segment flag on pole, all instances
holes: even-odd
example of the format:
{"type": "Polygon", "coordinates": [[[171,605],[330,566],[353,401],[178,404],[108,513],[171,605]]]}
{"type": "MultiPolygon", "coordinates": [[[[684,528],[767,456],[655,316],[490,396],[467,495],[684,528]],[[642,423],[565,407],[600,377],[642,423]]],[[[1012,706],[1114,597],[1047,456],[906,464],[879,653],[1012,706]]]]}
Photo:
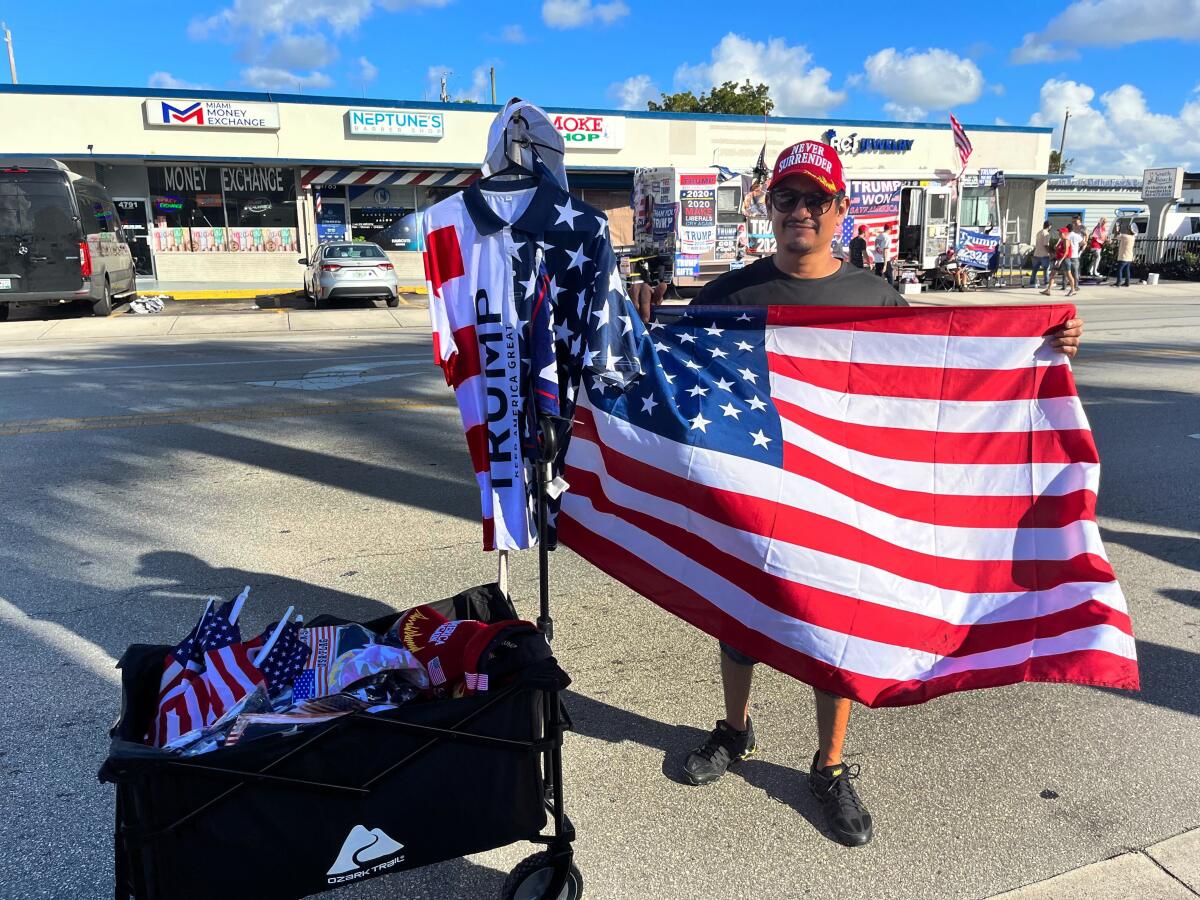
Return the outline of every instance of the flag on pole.
{"type": "Polygon", "coordinates": [[[625,393],[589,380],[576,408],[558,527],[562,543],[652,601],[748,655],[830,693],[873,706],[908,705],[954,691],[1030,681],[1068,682],[1136,690],[1139,682],[1130,617],[1095,521],[1099,460],[1066,356],[1049,347],[1045,335],[1074,315],[1072,306],[951,308],[690,308],[677,318],[654,321],[642,349],[643,376],[625,393]]]}
{"type": "Polygon", "coordinates": [[[973,149],[972,145],[962,126],[953,114],[949,114],[950,123],[952,130],[954,143],[960,160],[960,173],[966,169],[967,163],[973,149]]]}
{"type": "Polygon", "coordinates": [[[155,746],[161,746],[187,732],[203,726],[208,710],[207,692],[199,674],[203,668],[203,649],[197,638],[213,615],[215,598],[210,598],[200,619],[184,639],[167,654],[161,679],[157,712],[147,736],[147,742],[155,746]]]}

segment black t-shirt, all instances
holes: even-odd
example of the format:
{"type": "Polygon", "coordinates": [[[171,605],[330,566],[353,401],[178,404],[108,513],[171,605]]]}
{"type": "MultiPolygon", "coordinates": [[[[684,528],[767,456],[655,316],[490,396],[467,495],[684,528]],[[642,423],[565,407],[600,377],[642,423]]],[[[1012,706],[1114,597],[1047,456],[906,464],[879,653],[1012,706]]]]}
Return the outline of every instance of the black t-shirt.
{"type": "Polygon", "coordinates": [[[791,305],[864,306],[908,306],[907,302],[894,288],[868,271],[843,262],[834,274],[820,278],[806,279],[789,276],[777,268],[772,257],[765,257],[743,268],[725,273],[703,287],[699,294],[691,301],[691,305],[750,306],[791,305]]]}
{"type": "Polygon", "coordinates": [[[855,266],[861,268],[865,267],[865,257],[867,250],[867,243],[864,237],[859,236],[852,239],[849,246],[850,250],[850,262],[855,266]]]}

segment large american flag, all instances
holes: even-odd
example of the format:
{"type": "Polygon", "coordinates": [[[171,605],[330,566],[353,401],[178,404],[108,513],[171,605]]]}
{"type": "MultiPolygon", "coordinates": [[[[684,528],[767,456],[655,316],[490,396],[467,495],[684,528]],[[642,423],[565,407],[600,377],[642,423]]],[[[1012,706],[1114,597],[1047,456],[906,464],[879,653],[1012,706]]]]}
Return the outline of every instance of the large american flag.
{"type": "Polygon", "coordinates": [[[955,147],[960,160],[960,171],[965,170],[968,161],[973,149],[971,142],[962,126],[953,114],[949,114],[949,116],[955,147]]]}
{"type": "Polygon", "coordinates": [[[642,349],[643,376],[626,391],[585,379],[566,461],[558,537],[584,558],[669,611],[753,657],[828,692],[874,706],[915,704],[948,692],[1027,681],[1054,681],[1136,689],[1138,677],[1130,619],[1094,517],[1100,466],[1066,356],[1050,348],[1044,335],[1074,315],[1071,306],[950,309],[820,307],[660,310],[642,349]]]}

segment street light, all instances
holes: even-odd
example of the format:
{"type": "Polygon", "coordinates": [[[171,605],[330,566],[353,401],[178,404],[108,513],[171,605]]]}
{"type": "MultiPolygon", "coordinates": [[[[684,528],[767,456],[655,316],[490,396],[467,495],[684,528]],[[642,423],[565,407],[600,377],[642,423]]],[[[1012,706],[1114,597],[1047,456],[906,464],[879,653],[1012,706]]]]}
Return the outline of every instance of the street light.
{"type": "Polygon", "coordinates": [[[7,49],[11,80],[12,84],[16,85],[18,82],[11,31],[7,27],[6,23],[0,23],[0,30],[3,34],[7,49]]]}

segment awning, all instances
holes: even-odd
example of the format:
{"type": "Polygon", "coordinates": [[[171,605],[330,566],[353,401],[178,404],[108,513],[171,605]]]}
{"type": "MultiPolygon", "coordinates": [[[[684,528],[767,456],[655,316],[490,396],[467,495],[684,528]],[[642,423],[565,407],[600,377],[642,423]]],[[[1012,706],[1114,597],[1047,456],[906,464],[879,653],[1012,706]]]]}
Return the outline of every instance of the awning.
{"type": "Polygon", "coordinates": [[[331,185],[411,185],[434,186],[467,186],[480,177],[478,169],[466,170],[362,169],[348,168],[309,168],[302,171],[301,183],[306,189],[310,184],[331,185]]]}

